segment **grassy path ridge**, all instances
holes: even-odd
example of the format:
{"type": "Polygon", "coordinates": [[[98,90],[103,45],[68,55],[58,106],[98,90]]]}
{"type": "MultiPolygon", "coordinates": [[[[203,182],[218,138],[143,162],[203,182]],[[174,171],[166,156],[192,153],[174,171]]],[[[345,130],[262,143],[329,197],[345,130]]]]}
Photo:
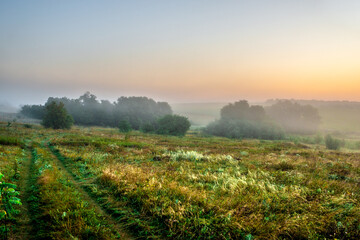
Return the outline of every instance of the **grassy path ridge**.
{"type": "Polygon", "coordinates": [[[104,217],[109,225],[119,234],[119,238],[124,240],[129,239],[135,239],[126,232],[124,230],[120,224],[116,222],[116,221],[111,214],[107,213],[107,211],[103,209],[103,207],[99,205],[95,199],[86,191],[87,185],[86,187],[87,182],[80,182],[75,176],[69,168],[67,168],[65,164],[59,158],[49,146],[48,149],[53,155],[54,159],[58,164],[63,171],[67,173],[66,174],[68,178],[73,184],[76,188],[77,191],[79,191],[84,201],[87,201],[93,208],[96,213],[104,217]]]}
{"type": "Polygon", "coordinates": [[[10,239],[32,239],[30,234],[33,230],[33,227],[31,219],[31,213],[30,213],[28,200],[30,196],[30,190],[29,190],[31,186],[30,181],[30,172],[32,161],[31,150],[28,145],[26,148],[26,155],[23,159],[19,167],[19,175],[18,173],[19,178],[17,182],[18,191],[21,193],[19,197],[22,203],[18,210],[20,211],[17,217],[18,220],[17,225],[10,239]]]}

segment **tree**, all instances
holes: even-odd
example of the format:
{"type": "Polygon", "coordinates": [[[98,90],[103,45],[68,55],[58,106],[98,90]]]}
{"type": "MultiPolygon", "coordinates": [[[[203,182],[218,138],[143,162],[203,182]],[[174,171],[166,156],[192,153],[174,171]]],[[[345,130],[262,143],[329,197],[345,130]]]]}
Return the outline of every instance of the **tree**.
{"type": "Polygon", "coordinates": [[[185,117],[177,115],[165,115],[165,116],[159,119],[158,120],[156,125],[157,125],[156,133],[160,134],[169,135],[180,136],[184,136],[189,129],[191,125],[188,119],[185,117]]]}
{"type": "Polygon", "coordinates": [[[237,102],[233,104],[231,103],[227,105],[222,108],[220,114],[222,119],[240,120],[244,120],[260,122],[266,119],[265,111],[263,107],[258,105],[250,106],[249,104],[246,100],[242,100],[237,102]]]}
{"type": "Polygon", "coordinates": [[[114,113],[115,118],[117,121],[126,120],[129,122],[132,128],[137,130],[141,128],[143,125],[154,122],[158,118],[168,114],[172,113],[171,107],[167,103],[163,102],[156,102],[152,99],[145,97],[120,97],[115,104],[114,113]]]}
{"type": "Polygon", "coordinates": [[[65,108],[63,103],[61,102],[57,104],[54,100],[52,102],[46,105],[45,115],[43,119],[42,125],[47,128],[60,129],[70,129],[73,123],[73,119],[72,118],[67,112],[65,108]]]}
{"type": "Polygon", "coordinates": [[[45,107],[42,105],[23,105],[21,109],[20,114],[24,115],[28,117],[38,119],[42,119],[44,117],[45,113],[45,107]]]}

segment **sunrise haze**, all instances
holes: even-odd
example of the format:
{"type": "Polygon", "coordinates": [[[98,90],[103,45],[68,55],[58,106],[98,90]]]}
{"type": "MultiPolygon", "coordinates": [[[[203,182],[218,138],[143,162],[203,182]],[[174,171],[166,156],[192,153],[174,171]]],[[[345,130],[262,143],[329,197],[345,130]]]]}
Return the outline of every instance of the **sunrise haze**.
{"type": "Polygon", "coordinates": [[[224,102],[246,99],[253,101],[264,101],[270,98],[283,98],[360,101],[360,5],[360,1],[306,1],[1,1],[0,6],[0,101],[10,102],[16,105],[30,103],[42,103],[50,96],[62,96],[77,97],[89,90],[101,98],[114,100],[120,96],[147,96],[158,100],[172,102],[224,102]]]}

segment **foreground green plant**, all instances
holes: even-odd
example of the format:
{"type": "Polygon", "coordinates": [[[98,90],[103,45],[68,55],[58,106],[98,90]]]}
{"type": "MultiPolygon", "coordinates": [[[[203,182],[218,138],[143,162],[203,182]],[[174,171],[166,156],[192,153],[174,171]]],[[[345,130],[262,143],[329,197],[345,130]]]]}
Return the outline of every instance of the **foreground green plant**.
{"type": "Polygon", "coordinates": [[[1,172],[0,175],[0,220],[4,220],[4,226],[1,226],[1,231],[5,233],[5,237],[7,240],[7,231],[8,233],[7,225],[7,220],[19,211],[15,210],[13,205],[21,205],[21,201],[20,199],[16,197],[20,193],[15,190],[16,186],[15,184],[7,183],[3,181],[1,183],[1,181],[4,176],[1,172]]]}

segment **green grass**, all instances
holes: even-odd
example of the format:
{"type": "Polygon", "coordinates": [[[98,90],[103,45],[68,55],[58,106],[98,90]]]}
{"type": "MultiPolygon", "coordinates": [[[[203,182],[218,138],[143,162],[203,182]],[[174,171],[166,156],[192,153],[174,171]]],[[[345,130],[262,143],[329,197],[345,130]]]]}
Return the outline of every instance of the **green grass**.
{"type": "Polygon", "coordinates": [[[3,145],[20,146],[24,147],[24,144],[22,140],[18,138],[9,136],[0,136],[0,144],[3,145]]]}
{"type": "Polygon", "coordinates": [[[152,230],[154,236],[165,238],[214,238],[237,239],[252,236],[263,239],[291,237],[296,238],[327,238],[341,236],[356,239],[359,235],[359,191],[357,185],[359,170],[358,155],[299,147],[295,144],[269,141],[236,141],[220,138],[204,138],[191,136],[183,138],[166,137],[139,134],[133,138],[148,144],[141,149],[125,148],[110,152],[88,145],[80,148],[73,146],[61,146],[53,143],[79,178],[96,178],[94,189],[102,189],[118,200],[124,208],[119,210],[121,219],[130,226],[142,229],[144,235],[152,230]]]}
{"type": "Polygon", "coordinates": [[[33,211],[33,220],[37,226],[36,239],[71,239],[75,238],[80,239],[115,239],[110,229],[106,226],[101,217],[97,216],[87,202],[81,199],[81,195],[76,189],[65,173],[54,160],[50,152],[43,148],[33,148],[34,170],[32,174],[36,176],[36,181],[34,181],[32,188],[34,188],[32,203],[33,211]]]}
{"type": "MultiPolygon", "coordinates": [[[[294,137],[284,141],[235,140],[215,137],[205,137],[194,132],[184,137],[170,137],[132,132],[130,138],[125,140],[125,135],[111,129],[95,128],[77,128],[67,131],[20,128],[12,132],[12,136],[24,136],[36,143],[37,154],[34,163],[38,196],[38,208],[41,212],[40,216],[46,216],[46,236],[63,239],[73,236],[84,239],[84,232],[86,228],[98,238],[111,237],[112,229],[89,211],[73,184],[67,181],[66,174],[61,170],[49,151],[44,146],[48,141],[52,151],[74,177],[85,186],[86,190],[116,221],[139,238],[148,239],[320,239],[360,239],[360,191],[359,187],[360,173],[360,154],[355,152],[326,150],[322,139],[317,136],[309,137],[294,137]],[[66,217],[70,218],[67,224],[62,220],[66,217]],[[96,228],[99,224],[105,228],[96,228]]],[[[0,145],[4,150],[15,146],[0,145]]]]}

